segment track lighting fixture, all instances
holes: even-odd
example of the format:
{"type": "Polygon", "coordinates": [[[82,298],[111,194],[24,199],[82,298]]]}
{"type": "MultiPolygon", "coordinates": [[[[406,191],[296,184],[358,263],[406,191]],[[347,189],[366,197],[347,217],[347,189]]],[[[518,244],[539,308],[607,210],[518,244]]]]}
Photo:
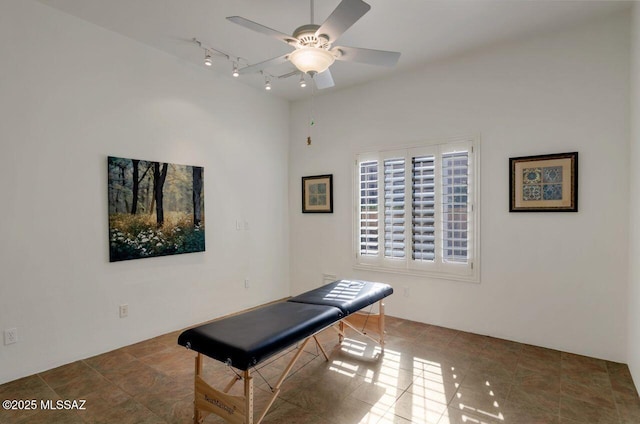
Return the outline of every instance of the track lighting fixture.
{"type": "Polygon", "coordinates": [[[305,73],[295,70],[286,74],[276,76],[267,73],[261,69],[257,71],[247,71],[247,69],[252,69],[256,67],[256,65],[250,65],[246,59],[228,54],[209,45],[206,45],[196,38],[191,39],[199,48],[203,50],[205,54],[204,63],[207,67],[213,67],[213,57],[225,59],[232,64],[232,76],[236,78],[240,77],[241,69],[243,74],[250,72],[258,72],[264,76],[264,89],[268,91],[272,91],[271,79],[276,78],[280,79],[294,76],[300,74],[299,85],[301,88],[305,88],[307,84],[305,73]]]}
{"type": "Polygon", "coordinates": [[[224,58],[228,61],[233,62],[233,76],[238,78],[239,74],[238,67],[240,62],[242,61],[246,62],[246,60],[242,58],[232,56],[220,50],[208,45],[203,44],[201,41],[196,38],[193,38],[192,41],[200,48],[205,52],[204,64],[210,68],[213,64],[213,57],[215,56],[224,58]]]}

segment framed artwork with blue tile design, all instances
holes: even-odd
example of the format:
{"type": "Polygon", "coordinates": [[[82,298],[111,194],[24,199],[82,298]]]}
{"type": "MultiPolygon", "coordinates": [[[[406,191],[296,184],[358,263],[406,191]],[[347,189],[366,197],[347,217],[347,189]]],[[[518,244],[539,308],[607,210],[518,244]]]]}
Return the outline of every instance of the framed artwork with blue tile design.
{"type": "Polygon", "coordinates": [[[510,184],[510,212],[578,212],[578,151],[569,153],[551,154],[511,158],[509,160],[510,184]]]}
{"type": "Polygon", "coordinates": [[[302,177],[302,213],[333,213],[333,174],[328,174],[326,175],[321,175],[302,177]]]}

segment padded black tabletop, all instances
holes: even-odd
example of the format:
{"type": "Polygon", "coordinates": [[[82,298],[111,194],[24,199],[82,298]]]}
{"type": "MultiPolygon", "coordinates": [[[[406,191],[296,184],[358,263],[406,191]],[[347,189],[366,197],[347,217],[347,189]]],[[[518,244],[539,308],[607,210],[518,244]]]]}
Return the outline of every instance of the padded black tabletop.
{"type": "Polygon", "coordinates": [[[358,311],[392,294],[394,289],[389,285],[382,283],[343,279],[331,283],[311,291],[306,292],[288,300],[288,302],[322,305],[333,306],[339,308],[345,316],[358,311]]]}
{"type": "Polygon", "coordinates": [[[270,356],[334,323],[344,316],[339,309],[331,306],[289,302],[281,302],[217,321],[184,331],[178,338],[178,344],[194,350],[222,362],[226,362],[237,369],[244,370],[256,365],[270,356]]]}

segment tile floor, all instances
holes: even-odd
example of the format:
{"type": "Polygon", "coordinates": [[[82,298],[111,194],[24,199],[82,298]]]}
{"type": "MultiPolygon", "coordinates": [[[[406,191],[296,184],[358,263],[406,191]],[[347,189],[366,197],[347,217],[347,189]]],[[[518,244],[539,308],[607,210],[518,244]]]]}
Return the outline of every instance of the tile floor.
{"type": "MultiPolygon", "coordinates": [[[[388,343],[383,356],[373,359],[379,352],[377,347],[353,335],[338,347],[336,333],[330,330],[320,335],[321,343],[332,352],[328,363],[310,343],[281,392],[263,423],[351,424],[356,423],[430,423],[447,424],[470,423],[506,423],[619,424],[640,423],[640,399],[625,365],[389,317],[387,323],[388,343]]],[[[176,345],[176,332],[15,381],[0,385],[0,400],[11,399],[61,400],[86,400],[85,410],[0,410],[0,423],[191,423],[192,411],[194,353],[176,345]]],[[[273,384],[293,353],[287,353],[260,370],[262,377],[254,373],[256,410],[260,410],[269,397],[268,383],[273,384]]],[[[233,373],[217,361],[205,359],[205,379],[215,386],[224,385],[233,373]]],[[[220,418],[210,415],[204,423],[223,423],[220,418]]]]}

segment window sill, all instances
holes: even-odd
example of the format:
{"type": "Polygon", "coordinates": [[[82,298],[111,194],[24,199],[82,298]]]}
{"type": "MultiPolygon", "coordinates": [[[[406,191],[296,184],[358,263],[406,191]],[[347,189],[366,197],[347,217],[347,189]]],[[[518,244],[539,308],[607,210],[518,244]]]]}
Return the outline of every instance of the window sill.
{"type": "Polygon", "coordinates": [[[377,272],[402,275],[406,275],[420,277],[439,279],[460,282],[476,284],[480,284],[479,270],[476,269],[472,275],[460,275],[448,273],[414,270],[403,268],[399,268],[383,267],[375,265],[358,264],[354,264],[353,269],[373,272],[377,272]]]}

